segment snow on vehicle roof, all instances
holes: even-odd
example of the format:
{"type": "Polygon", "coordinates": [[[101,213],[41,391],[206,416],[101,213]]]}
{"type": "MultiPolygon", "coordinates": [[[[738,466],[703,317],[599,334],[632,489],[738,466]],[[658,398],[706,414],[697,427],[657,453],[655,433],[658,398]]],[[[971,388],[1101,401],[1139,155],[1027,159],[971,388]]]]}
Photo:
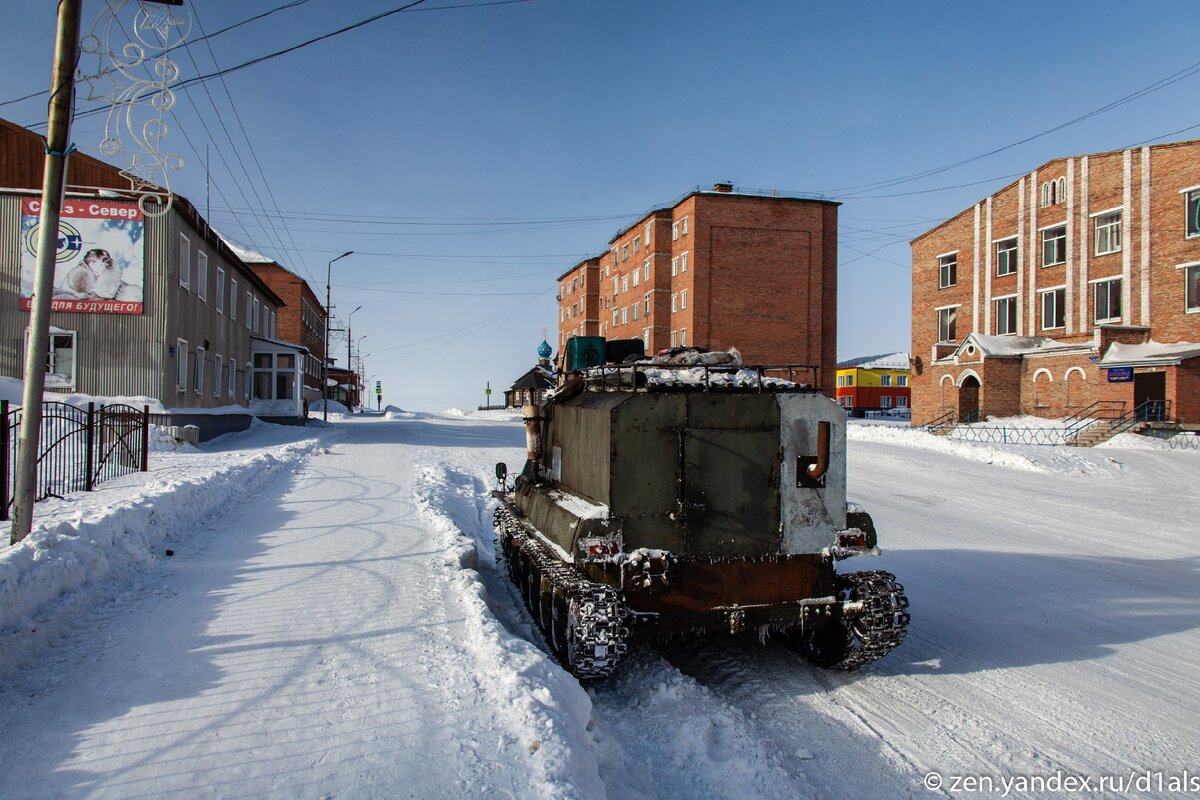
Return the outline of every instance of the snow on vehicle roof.
{"type": "MultiPolygon", "coordinates": [[[[794,389],[811,388],[806,384],[762,374],[762,368],[745,367],[740,353],[735,347],[725,351],[707,352],[689,349],[667,353],[625,364],[594,367],[583,371],[590,385],[623,386],[634,384],[648,388],[687,388],[702,387],[713,388],[794,389]]],[[[801,371],[807,371],[810,367],[800,366],[801,371]]]]}

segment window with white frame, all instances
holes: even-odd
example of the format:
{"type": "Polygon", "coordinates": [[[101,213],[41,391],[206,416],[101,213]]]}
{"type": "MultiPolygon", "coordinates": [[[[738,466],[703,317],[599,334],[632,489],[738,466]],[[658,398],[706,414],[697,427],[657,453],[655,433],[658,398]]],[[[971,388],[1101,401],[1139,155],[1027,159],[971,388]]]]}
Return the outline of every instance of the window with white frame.
{"type": "Polygon", "coordinates": [[[679,332],[680,336],[680,347],[687,347],[687,332],[686,328],[681,328],[679,332]]]}
{"type": "Polygon", "coordinates": [[[613,279],[613,287],[612,291],[614,295],[619,294],[619,279],[614,276],[613,279]]]}
{"type": "Polygon", "coordinates": [[[956,285],[957,279],[957,253],[951,253],[938,257],[939,275],[939,288],[947,288],[956,285]]]}
{"type": "Polygon", "coordinates": [[[1018,300],[1017,295],[998,298],[994,300],[995,335],[1012,335],[1017,333],[1017,322],[1018,300]]]}
{"type": "Polygon", "coordinates": [[[1042,267],[1064,263],[1066,259],[1066,224],[1047,228],[1041,232],[1042,254],[1042,267]]]}
{"type": "Polygon", "coordinates": [[[216,283],[214,296],[216,311],[220,314],[224,314],[226,285],[225,284],[226,276],[225,271],[222,267],[218,266],[216,274],[216,283]]]}
{"type": "Polygon", "coordinates": [[[678,346],[678,331],[671,331],[670,337],[671,345],[673,348],[678,346]]]}
{"type": "Polygon", "coordinates": [[[639,320],[639,314],[641,306],[637,303],[634,303],[631,307],[632,312],[631,316],[634,321],[639,320]]]}
{"type": "Polygon", "coordinates": [[[635,236],[633,240],[633,251],[635,254],[641,251],[641,236],[635,236]]]}
{"type": "Polygon", "coordinates": [[[688,265],[688,257],[689,255],[687,251],[680,254],[680,272],[682,273],[687,271],[688,265]]]}
{"type": "Polygon", "coordinates": [[[253,357],[253,400],[291,400],[296,398],[296,356],[292,353],[255,353],[253,357]]]}
{"type": "Polygon", "coordinates": [[[258,298],[254,296],[253,301],[253,331],[260,334],[262,330],[260,314],[260,302],[258,298]]]}
{"type": "Polygon", "coordinates": [[[650,279],[651,258],[647,257],[644,261],[643,266],[643,279],[647,281],[650,279]]]}
{"type": "Polygon", "coordinates": [[[1120,278],[1097,281],[1094,285],[1094,321],[1097,323],[1119,321],[1122,315],[1121,306],[1121,292],[1122,282],[1120,278]]]}
{"type": "Polygon", "coordinates": [[[615,326],[618,324],[618,316],[619,312],[617,308],[613,308],[612,313],[612,325],[615,326]]]}
{"type": "Polygon", "coordinates": [[[898,408],[904,408],[908,407],[909,403],[909,398],[905,396],[898,396],[896,399],[898,408]]]}
{"type": "Polygon", "coordinates": [[[888,395],[880,395],[880,407],[883,409],[888,409],[892,407],[893,401],[892,396],[888,395]]]}
{"type": "Polygon", "coordinates": [[[898,375],[897,378],[897,387],[908,387],[908,375],[898,375]]]}
{"type": "Polygon", "coordinates": [[[1044,182],[1040,188],[1041,197],[1040,198],[1040,206],[1045,207],[1051,204],[1052,192],[1051,182],[1044,182]]]}
{"type": "Polygon", "coordinates": [[[234,400],[236,391],[236,380],[237,376],[236,369],[236,361],[232,356],[227,359],[228,378],[226,383],[227,389],[227,397],[234,400]]]}
{"type": "Polygon", "coordinates": [[[208,254],[202,251],[197,254],[197,258],[195,282],[195,290],[198,298],[203,301],[207,301],[208,254]]]}
{"type": "Polygon", "coordinates": [[[676,257],[672,259],[671,265],[672,263],[671,272],[672,276],[678,275],[679,269],[679,259],[680,258],[676,257]]]}
{"type": "Polygon", "coordinates": [[[203,390],[206,349],[199,345],[196,349],[195,356],[193,363],[193,393],[197,395],[201,394],[203,390]]]}
{"type": "Polygon", "coordinates": [[[678,311],[678,294],[673,294],[671,298],[671,312],[674,313],[678,311]]]}
{"type": "Polygon", "coordinates": [[[1041,299],[1041,328],[1045,330],[1065,327],[1065,287],[1060,287],[1039,292],[1041,299]]]}
{"type": "Polygon", "coordinates": [[[189,373],[188,356],[188,341],[179,337],[176,347],[177,387],[177,391],[182,392],[186,391],[189,373]]]}
{"type": "Polygon", "coordinates": [[[957,306],[952,307],[937,309],[938,342],[945,343],[956,341],[956,324],[957,306]]]}
{"type": "Polygon", "coordinates": [[[223,378],[223,358],[219,353],[214,356],[214,363],[213,398],[220,398],[223,378]]]}
{"type": "Polygon", "coordinates": [[[179,285],[185,289],[190,288],[191,279],[190,268],[190,260],[191,252],[189,239],[182,232],[179,236],[179,245],[178,249],[179,257],[179,285]]]}
{"type": "MultiPolygon", "coordinates": [[[[49,336],[44,384],[48,387],[59,388],[74,388],[76,382],[77,348],[77,337],[75,332],[53,329],[49,336]]],[[[0,424],[5,424],[5,420],[0,420],[0,424]]],[[[26,340],[26,350],[29,345],[26,340]]]]}
{"type": "Polygon", "coordinates": [[[1099,214],[1094,217],[1094,252],[1096,256],[1119,252],[1122,247],[1122,217],[1121,210],[1099,214]]]}
{"type": "Polygon", "coordinates": [[[645,242],[648,248],[649,248],[651,241],[651,224],[652,223],[648,222],[644,224],[644,229],[643,233],[645,242]]]}
{"type": "Polygon", "coordinates": [[[269,324],[268,335],[272,338],[277,338],[277,316],[276,312],[272,310],[273,311],[269,311],[269,324]]]}
{"type": "Polygon", "coordinates": [[[892,383],[892,377],[889,373],[884,375],[880,376],[880,385],[883,387],[891,387],[892,383]]]}
{"type": "Polygon", "coordinates": [[[621,291],[626,293],[629,289],[629,276],[627,275],[621,277],[621,291]]]}
{"type": "Polygon", "coordinates": [[[1185,277],[1185,303],[1186,311],[1191,312],[1195,312],[1200,311],[1200,264],[1188,266],[1184,269],[1185,277]]]}
{"type": "Polygon", "coordinates": [[[624,243],[626,244],[621,245],[621,260],[623,261],[628,260],[629,256],[629,247],[628,243],[624,243]]]}
{"type": "Polygon", "coordinates": [[[1017,273],[1018,237],[1011,237],[996,242],[996,276],[1000,277],[1017,273]]]}
{"type": "Polygon", "coordinates": [[[643,349],[649,349],[649,328],[644,328],[642,333],[643,349]]]}
{"type": "Polygon", "coordinates": [[[680,292],[680,309],[683,310],[687,308],[687,298],[688,290],[685,289],[680,292]]]}
{"type": "Polygon", "coordinates": [[[635,287],[639,285],[640,279],[641,271],[635,269],[632,275],[632,285],[635,287]]]}
{"type": "Polygon", "coordinates": [[[1190,238],[1200,236],[1200,188],[1187,192],[1185,202],[1185,211],[1186,215],[1185,230],[1185,237],[1190,238]]]}
{"type": "Polygon", "coordinates": [[[672,240],[678,240],[679,236],[679,222],[672,222],[672,229],[671,227],[672,235],[672,240]]]}
{"type": "Polygon", "coordinates": [[[647,293],[645,293],[643,302],[644,314],[648,317],[651,311],[651,295],[648,291],[647,293]]]}
{"type": "Polygon", "coordinates": [[[237,321],[238,289],[238,281],[231,277],[230,282],[229,311],[229,317],[231,321],[237,321]]]}
{"type": "Polygon", "coordinates": [[[684,216],[681,220],[681,235],[687,235],[689,231],[689,220],[688,216],[684,216]]]}
{"type": "Polygon", "coordinates": [[[251,292],[246,290],[245,295],[244,320],[246,329],[251,329],[256,319],[254,305],[255,301],[251,292]]]}
{"type": "Polygon", "coordinates": [[[628,324],[628,307],[623,307],[621,310],[621,324],[628,324]]]}

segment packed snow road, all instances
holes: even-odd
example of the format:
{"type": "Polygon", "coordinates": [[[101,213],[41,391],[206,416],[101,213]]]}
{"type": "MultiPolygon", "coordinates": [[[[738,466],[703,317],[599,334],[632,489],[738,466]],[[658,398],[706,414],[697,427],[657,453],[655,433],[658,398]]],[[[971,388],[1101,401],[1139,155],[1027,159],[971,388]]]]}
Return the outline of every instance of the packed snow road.
{"type": "MultiPolygon", "coordinates": [[[[470,796],[622,798],[946,796],[958,776],[999,781],[1059,774],[1090,778],[1161,772],[1165,780],[1200,762],[1200,645],[1197,579],[1200,455],[1137,449],[986,448],[947,443],[910,431],[853,429],[849,489],[874,514],[885,556],[843,564],[845,569],[891,569],[908,588],[914,618],[906,643],[885,659],[851,675],[815,670],[775,641],[719,640],[639,652],[606,684],[585,691],[549,659],[521,604],[493,562],[490,498],[494,462],[521,463],[522,430],[513,418],[394,414],[345,421],[310,444],[307,459],[276,454],[210,484],[226,487],[166,516],[170,530],[155,537],[155,520],[140,522],[139,537],[175,548],[174,559],[137,558],[137,569],[93,570],[87,580],[63,580],[60,599],[22,611],[22,622],[0,631],[0,647],[25,652],[21,669],[9,668],[0,649],[1,797],[453,797],[470,796]],[[80,620],[39,647],[28,628],[60,626],[64,607],[80,620]]],[[[4,577],[60,556],[70,531],[62,527],[27,554],[0,553],[0,601],[9,602],[4,577]]],[[[89,510],[66,509],[78,531],[88,530],[89,510]]],[[[103,512],[119,521],[135,513],[111,503],[103,512]]],[[[216,458],[237,448],[232,442],[206,452],[216,458]]],[[[116,536],[104,560],[120,563],[116,536]]],[[[1007,796],[1039,795],[1014,784],[1007,796]]],[[[101,491],[76,503],[104,503],[101,491]]]]}

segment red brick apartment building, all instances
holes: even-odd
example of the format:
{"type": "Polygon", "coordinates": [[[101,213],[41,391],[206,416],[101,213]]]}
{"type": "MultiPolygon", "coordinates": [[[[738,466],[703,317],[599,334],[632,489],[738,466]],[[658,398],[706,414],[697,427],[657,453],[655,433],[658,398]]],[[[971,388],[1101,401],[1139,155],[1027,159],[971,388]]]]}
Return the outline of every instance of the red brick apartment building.
{"type": "Polygon", "coordinates": [[[1123,401],[1128,412],[1147,400],[1165,401],[1168,417],[1183,422],[1200,422],[1200,139],[1051,160],[912,241],[912,419],[923,422],[952,408],[962,416],[977,409],[982,416],[1033,415],[1059,418],[1078,412],[1098,400],[1123,401]]]}
{"type": "Polygon", "coordinates": [[[653,210],[610,240],[607,254],[585,260],[559,276],[559,349],[573,335],[594,335],[612,339],[642,338],[649,353],[675,346],[700,346],[715,350],[737,347],[748,364],[805,364],[818,366],[820,388],[831,397],[834,393],[837,317],[837,202],[734,192],[732,184],[720,183],[711,190],[694,190],[673,204],[653,210]]]}

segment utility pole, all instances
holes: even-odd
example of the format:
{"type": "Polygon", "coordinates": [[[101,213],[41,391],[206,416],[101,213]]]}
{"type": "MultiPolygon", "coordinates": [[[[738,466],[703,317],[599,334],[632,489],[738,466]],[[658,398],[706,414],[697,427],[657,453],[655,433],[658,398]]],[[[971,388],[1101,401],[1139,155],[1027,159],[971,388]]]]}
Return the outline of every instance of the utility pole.
{"type": "MultiPolygon", "coordinates": [[[[347,369],[348,373],[353,374],[352,352],[351,354],[353,340],[352,335],[352,328],[351,326],[353,314],[363,307],[360,305],[350,312],[347,318],[347,369]]],[[[353,405],[350,399],[348,389],[347,396],[348,413],[353,413],[353,405]]]]}
{"type": "Polygon", "coordinates": [[[332,263],[353,254],[353,251],[348,251],[328,262],[327,271],[326,297],[323,352],[322,357],[322,392],[323,404],[322,415],[324,423],[328,421],[328,373],[329,351],[329,317],[331,306],[331,273],[332,263]]]}
{"type": "Polygon", "coordinates": [[[60,0],[51,94],[49,109],[37,259],[30,319],[22,413],[15,477],[13,522],[10,542],[15,545],[31,532],[36,491],[37,464],[48,349],[51,305],[61,209],[63,203],[68,157],[73,148],[70,143],[70,131],[74,97],[74,75],[79,53],[82,0],[60,0]]]}

